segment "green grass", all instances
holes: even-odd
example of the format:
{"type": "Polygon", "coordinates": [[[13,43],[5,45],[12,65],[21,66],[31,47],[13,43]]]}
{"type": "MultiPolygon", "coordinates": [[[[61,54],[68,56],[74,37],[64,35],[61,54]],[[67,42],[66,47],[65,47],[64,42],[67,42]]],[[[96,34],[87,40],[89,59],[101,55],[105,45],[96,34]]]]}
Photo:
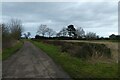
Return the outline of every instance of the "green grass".
{"type": "Polygon", "coordinates": [[[17,44],[12,47],[4,49],[2,52],[2,60],[6,60],[7,59],[17,51],[22,47],[23,44],[20,40],[17,44]]]}
{"type": "Polygon", "coordinates": [[[43,43],[41,42],[31,41],[32,43],[41,49],[45,52],[59,65],[73,78],[88,78],[86,77],[91,78],[117,78],[118,76],[118,67],[117,63],[95,63],[93,64],[87,61],[82,60],[78,58],[70,56],[68,53],[62,53],[60,52],[60,48],[57,46],[52,45],[43,43]]]}

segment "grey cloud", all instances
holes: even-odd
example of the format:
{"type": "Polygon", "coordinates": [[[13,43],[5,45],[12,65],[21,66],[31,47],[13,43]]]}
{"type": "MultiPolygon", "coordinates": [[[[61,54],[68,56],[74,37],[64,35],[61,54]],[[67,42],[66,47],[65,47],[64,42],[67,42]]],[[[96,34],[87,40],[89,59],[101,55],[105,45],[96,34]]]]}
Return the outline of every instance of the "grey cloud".
{"type": "MultiPolygon", "coordinates": [[[[20,2],[22,3],[14,2],[8,3],[10,2],[6,3],[3,3],[2,6],[3,17],[3,21],[5,21],[5,22],[11,18],[16,18],[21,19],[24,23],[26,28],[28,27],[26,26],[31,26],[30,28],[33,26],[37,26],[40,24],[46,24],[50,27],[57,31],[63,27],[65,27],[70,24],[74,24],[74,25],[83,27],[84,28],[93,28],[104,27],[105,29],[111,27],[116,27],[116,28],[118,27],[114,25],[117,24],[117,3],[107,2],[83,2],[79,3],[75,2],[40,2],[20,2]],[[30,25],[33,24],[35,25],[30,25]]],[[[33,29],[29,29],[31,30],[33,29]]]]}

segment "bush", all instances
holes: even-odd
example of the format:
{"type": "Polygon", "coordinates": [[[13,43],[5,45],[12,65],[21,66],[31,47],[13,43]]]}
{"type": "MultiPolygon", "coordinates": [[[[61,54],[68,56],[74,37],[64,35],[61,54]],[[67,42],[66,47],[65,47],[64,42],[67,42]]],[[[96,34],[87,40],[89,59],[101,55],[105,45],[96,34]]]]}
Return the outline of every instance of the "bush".
{"type": "Polygon", "coordinates": [[[61,48],[61,52],[66,52],[73,56],[80,58],[86,59],[93,58],[97,59],[100,58],[111,58],[111,53],[110,48],[106,47],[106,45],[104,44],[91,43],[77,42],[70,42],[56,41],[52,41],[44,40],[43,42],[48,44],[52,44],[58,46],[62,47],[61,48]]]}
{"type": "Polygon", "coordinates": [[[53,44],[57,45],[61,45],[61,51],[63,52],[67,52],[71,54],[73,56],[75,56],[81,58],[86,58],[84,59],[91,58],[97,58],[95,59],[105,57],[106,58],[110,58],[111,57],[111,53],[110,48],[106,47],[106,45],[104,44],[88,43],[86,43],[80,42],[82,43],[78,42],[80,43],[75,42],[77,43],[68,42],[54,41],[53,44]]]}
{"type": "Polygon", "coordinates": [[[74,43],[76,44],[71,43],[67,43],[61,47],[62,51],[68,52],[69,53],[74,56],[81,58],[86,58],[84,59],[89,58],[98,58],[105,57],[110,58],[111,56],[111,52],[109,48],[108,48],[103,44],[88,43],[74,43]]]}

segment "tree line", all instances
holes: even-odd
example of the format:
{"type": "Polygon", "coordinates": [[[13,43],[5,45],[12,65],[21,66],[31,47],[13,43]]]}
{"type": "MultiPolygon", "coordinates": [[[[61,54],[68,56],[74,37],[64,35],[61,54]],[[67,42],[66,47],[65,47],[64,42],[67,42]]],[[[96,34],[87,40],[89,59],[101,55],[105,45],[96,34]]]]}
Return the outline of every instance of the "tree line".
{"type": "Polygon", "coordinates": [[[41,38],[47,39],[52,38],[67,39],[98,39],[99,37],[100,36],[96,35],[97,34],[93,32],[89,32],[85,34],[85,32],[83,28],[81,27],[75,28],[74,25],[68,25],[67,27],[63,27],[58,33],[56,32],[52,29],[48,27],[47,26],[47,25],[40,24],[42,25],[38,26],[37,35],[34,37],[37,39],[43,39],[41,38]]]}
{"type": "MultiPolygon", "coordinates": [[[[99,37],[99,35],[95,34],[97,33],[91,32],[85,33],[84,29],[81,27],[77,27],[76,29],[74,25],[69,25],[65,27],[64,27],[58,32],[57,32],[52,29],[48,27],[46,26],[48,25],[42,24],[40,26],[39,24],[35,37],[35,39],[63,39],[67,40],[72,39],[76,39],[80,40],[78,39],[82,40],[80,39],[87,40],[120,40],[120,35],[115,35],[113,34],[108,37],[110,38],[99,37]]],[[[23,34],[24,29],[23,28],[22,21],[18,19],[11,19],[8,23],[4,23],[0,24],[0,28],[2,28],[2,45],[3,43],[2,47],[4,48],[8,48],[6,47],[12,46],[13,43],[15,43],[15,41],[20,40],[22,35],[22,33],[27,40],[30,36],[32,34],[29,32],[23,34]]]]}

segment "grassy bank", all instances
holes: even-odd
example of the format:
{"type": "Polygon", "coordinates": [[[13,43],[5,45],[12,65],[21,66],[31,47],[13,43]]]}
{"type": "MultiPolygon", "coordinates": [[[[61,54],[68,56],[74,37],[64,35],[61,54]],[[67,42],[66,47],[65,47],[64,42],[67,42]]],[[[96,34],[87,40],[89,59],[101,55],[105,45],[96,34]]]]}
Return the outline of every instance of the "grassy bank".
{"type": "Polygon", "coordinates": [[[118,65],[115,63],[103,63],[97,62],[99,63],[93,63],[86,61],[82,60],[79,58],[74,57],[69,55],[70,54],[60,52],[60,48],[57,46],[52,45],[43,43],[41,42],[32,41],[32,43],[41,49],[45,52],[58,64],[73,78],[114,78],[118,77],[118,67],[117,69],[118,65]]]}
{"type": "Polygon", "coordinates": [[[2,51],[2,60],[5,60],[12,55],[22,47],[23,43],[20,41],[18,41],[13,47],[7,48],[2,51]]]}

